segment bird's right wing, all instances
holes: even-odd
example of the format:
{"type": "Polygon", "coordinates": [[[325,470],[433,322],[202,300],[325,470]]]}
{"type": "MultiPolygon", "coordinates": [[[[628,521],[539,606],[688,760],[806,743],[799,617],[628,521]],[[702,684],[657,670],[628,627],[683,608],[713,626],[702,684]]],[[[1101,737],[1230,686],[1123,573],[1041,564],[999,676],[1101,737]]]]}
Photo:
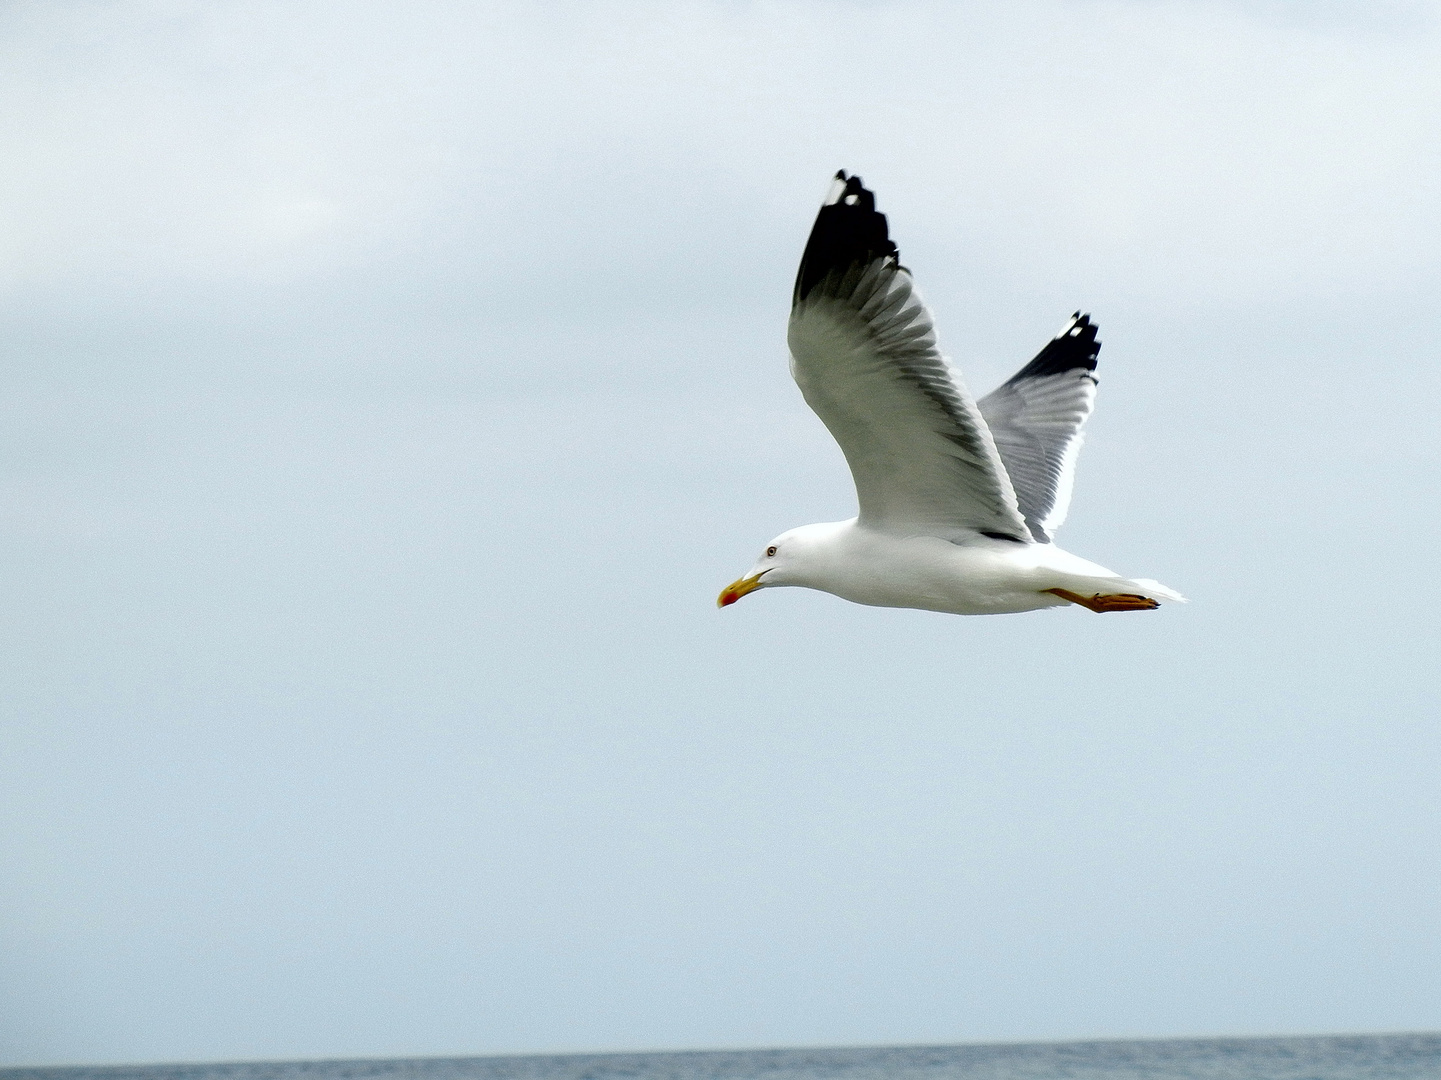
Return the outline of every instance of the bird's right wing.
{"type": "Polygon", "coordinates": [[[932,319],[889,237],[885,216],[875,210],[873,193],[841,172],[811,232],[798,273],[788,334],[794,376],[806,400],[831,432],[846,456],[857,490],[861,523],[887,531],[916,532],[959,540],[978,533],[1027,544],[1032,539],[991,432],[956,372],[937,349],[932,319]]]}
{"type": "Polygon", "coordinates": [[[1066,515],[1071,497],[1076,460],[1082,440],[1081,428],[1093,407],[1097,382],[1094,375],[1100,344],[1088,315],[1077,312],[1060,332],[1028,365],[978,403],[1015,489],[1019,505],[1034,540],[1048,543],[1066,515]]]}

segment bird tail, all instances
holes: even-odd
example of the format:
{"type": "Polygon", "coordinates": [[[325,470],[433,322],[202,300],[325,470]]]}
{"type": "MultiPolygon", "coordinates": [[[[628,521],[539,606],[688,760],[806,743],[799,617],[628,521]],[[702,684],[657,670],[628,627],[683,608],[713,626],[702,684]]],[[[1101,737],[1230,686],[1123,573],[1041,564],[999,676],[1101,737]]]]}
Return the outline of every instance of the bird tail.
{"type": "Polygon", "coordinates": [[[1135,591],[1143,595],[1162,602],[1181,603],[1188,602],[1186,598],[1177,592],[1152,579],[1129,579],[1123,583],[1133,587],[1135,591]]]}

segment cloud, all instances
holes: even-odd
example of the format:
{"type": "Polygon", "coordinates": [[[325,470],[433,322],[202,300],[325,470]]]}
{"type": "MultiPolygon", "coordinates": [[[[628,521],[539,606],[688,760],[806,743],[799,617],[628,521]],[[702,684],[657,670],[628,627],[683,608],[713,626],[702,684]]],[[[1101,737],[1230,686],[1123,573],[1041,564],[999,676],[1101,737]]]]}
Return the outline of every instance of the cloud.
{"type": "Polygon", "coordinates": [[[77,279],[176,286],[235,278],[294,280],[397,259],[470,259],[493,282],[553,280],[571,266],[695,276],[697,255],[724,259],[726,274],[742,274],[747,256],[734,242],[773,236],[789,257],[827,173],[839,164],[869,175],[907,235],[944,248],[984,245],[1010,274],[1049,256],[1063,272],[1107,277],[1130,289],[1181,291],[1203,300],[1383,288],[1431,272],[1440,230],[1426,192],[1441,160],[1432,132],[1441,114],[1434,25],[1387,31],[1406,8],[1386,8],[1359,33],[1354,8],[1204,4],[1032,2],[999,11],[988,5],[645,4],[530,7],[439,4],[29,5],[7,11],[0,132],[11,150],[0,170],[0,266],[11,290],[77,279]]]}
{"type": "Polygon", "coordinates": [[[1430,6],[1029,0],[1013,3],[215,3],[158,1],[0,4],[0,542],[6,602],[0,609],[4,945],[18,960],[0,986],[9,1061],[277,1056],[1424,1026],[1435,994],[1434,873],[1413,857],[1435,834],[1434,614],[1414,588],[1433,564],[1435,364],[1439,48],[1430,6]],[[975,389],[1011,373],[1077,305],[1095,310],[1107,346],[1067,547],[1195,596],[1174,619],[957,620],[778,593],[718,616],[713,595],[781,528],[854,511],[845,462],[786,374],[784,327],[796,257],[835,168],[865,175],[975,389]]]}

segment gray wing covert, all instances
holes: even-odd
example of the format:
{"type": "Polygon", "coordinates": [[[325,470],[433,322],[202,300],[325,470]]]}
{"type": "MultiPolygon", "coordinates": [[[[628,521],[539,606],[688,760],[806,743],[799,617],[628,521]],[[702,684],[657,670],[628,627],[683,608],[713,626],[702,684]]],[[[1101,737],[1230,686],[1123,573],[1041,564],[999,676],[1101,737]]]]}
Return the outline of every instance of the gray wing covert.
{"type": "Polygon", "coordinates": [[[1001,457],[984,418],[953,368],[938,350],[932,319],[890,239],[885,217],[874,209],[874,195],[857,178],[840,173],[815,223],[798,271],[788,335],[794,376],[806,400],[836,439],[853,471],[862,523],[892,531],[915,530],[956,539],[978,533],[1025,543],[1032,539],[1001,457]]]}
{"type": "Polygon", "coordinates": [[[1047,543],[1066,516],[1072,492],[1075,464],[1082,440],[1081,428],[1093,407],[1097,382],[1094,375],[1100,344],[1088,315],[1077,312],[1060,332],[1027,366],[979,402],[979,409],[989,427],[1006,470],[1014,486],[1020,510],[1035,541],[1047,543]]]}

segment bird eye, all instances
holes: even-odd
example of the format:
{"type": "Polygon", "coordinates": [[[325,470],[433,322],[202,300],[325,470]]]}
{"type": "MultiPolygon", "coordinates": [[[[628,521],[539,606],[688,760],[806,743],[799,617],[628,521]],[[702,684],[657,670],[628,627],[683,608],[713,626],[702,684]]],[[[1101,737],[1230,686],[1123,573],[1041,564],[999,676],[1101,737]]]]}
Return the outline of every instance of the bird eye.
{"type": "Polygon", "coordinates": [[[777,552],[777,548],[775,546],[771,546],[766,549],[766,554],[769,558],[775,556],[777,552]]]}

